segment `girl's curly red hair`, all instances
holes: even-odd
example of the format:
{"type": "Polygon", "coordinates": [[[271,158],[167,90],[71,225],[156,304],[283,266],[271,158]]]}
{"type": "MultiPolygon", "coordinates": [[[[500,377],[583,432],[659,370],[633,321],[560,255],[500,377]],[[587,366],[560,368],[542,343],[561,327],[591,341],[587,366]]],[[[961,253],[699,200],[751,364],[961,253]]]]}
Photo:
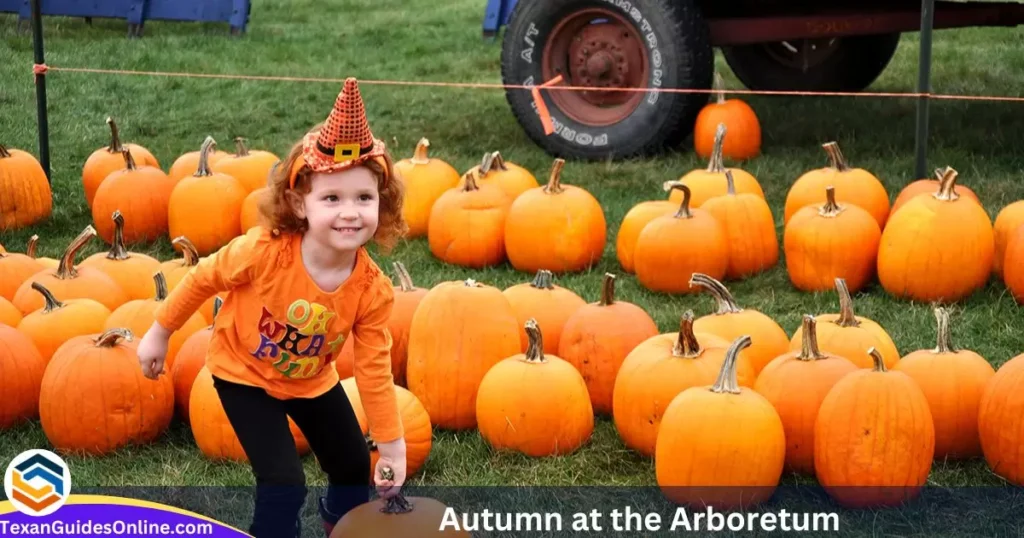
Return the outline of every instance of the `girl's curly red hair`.
{"type": "MultiPolygon", "coordinates": [[[[272,170],[268,179],[268,192],[260,199],[259,210],[262,224],[269,229],[284,233],[303,233],[308,225],[306,219],[297,218],[288,201],[289,190],[300,196],[310,193],[313,171],[307,166],[303,165],[297,172],[294,188],[290,188],[290,172],[302,154],[302,145],[301,140],[293,146],[284,161],[277,164],[272,170]]],[[[382,159],[387,169],[378,162],[370,160],[360,164],[372,172],[377,179],[379,198],[379,209],[378,226],[373,239],[384,253],[389,253],[401,238],[407,233],[408,227],[402,215],[402,206],[404,198],[404,187],[402,181],[397,177],[392,157],[386,151],[382,159]]]]}

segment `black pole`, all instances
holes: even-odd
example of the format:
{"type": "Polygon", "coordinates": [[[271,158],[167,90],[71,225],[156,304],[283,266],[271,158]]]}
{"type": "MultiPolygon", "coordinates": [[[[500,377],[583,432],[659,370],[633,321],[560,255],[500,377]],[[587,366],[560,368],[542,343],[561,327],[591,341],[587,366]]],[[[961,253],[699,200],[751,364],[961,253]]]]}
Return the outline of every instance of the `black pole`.
{"type": "MultiPolygon", "coordinates": [[[[48,140],[48,126],[45,73],[37,73],[35,76],[37,105],[40,163],[49,181],[52,185],[48,140]]],[[[32,0],[33,36],[35,60],[36,65],[45,65],[44,55],[41,13],[41,0],[32,0]]]]}
{"type": "MultiPolygon", "coordinates": [[[[919,64],[918,93],[930,93],[930,73],[932,46],[932,35],[934,16],[934,0],[922,0],[922,7],[920,37],[919,64]]],[[[917,109],[916,144],[916,164],[915,169],[917,178],[925,178],[930,176],[926,171],[927,165],[927,150],[929,102],[929,97],[923,96],[918,98],[917,109]]]]}

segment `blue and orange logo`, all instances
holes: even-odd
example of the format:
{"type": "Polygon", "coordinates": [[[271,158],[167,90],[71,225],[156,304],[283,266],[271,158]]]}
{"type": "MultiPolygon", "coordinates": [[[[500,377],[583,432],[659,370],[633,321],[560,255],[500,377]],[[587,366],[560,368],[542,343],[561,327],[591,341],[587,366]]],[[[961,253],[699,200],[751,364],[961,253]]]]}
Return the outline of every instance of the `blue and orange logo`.
{"type": "Polygon", "coordinates": [[[52,513],[62,506],[69,496],[71,484],[70,471],[65,462],[56,454],[47,450],[35,449],[20,453],[7,467],[4,482],[5,493],[14,506],[21,512],[33,516],[44,516],[52,513]]]}

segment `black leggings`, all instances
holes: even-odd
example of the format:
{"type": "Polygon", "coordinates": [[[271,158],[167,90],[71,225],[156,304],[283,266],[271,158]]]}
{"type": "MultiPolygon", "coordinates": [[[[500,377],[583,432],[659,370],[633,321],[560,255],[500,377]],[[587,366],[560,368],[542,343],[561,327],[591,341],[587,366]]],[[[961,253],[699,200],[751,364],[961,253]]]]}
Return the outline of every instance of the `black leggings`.
{"type": "Polygon", "coordinates": [[[321,517],[331,524],[354,507],[370,499],[370,457],[366,442],[347,396],[339,383],[319,397],[280,400],[270,396],[261,388],[233,383],[214,377],[214,384],[229,420],[250,462],[257,486],[253,520],[248,532],[257,538],[299,536],[299,513],[307,493],[305,472],[286,418],[291,417],[302,432],[328,479],[329,486],[326,498],[321,498],[319,509],[321,517]]]}

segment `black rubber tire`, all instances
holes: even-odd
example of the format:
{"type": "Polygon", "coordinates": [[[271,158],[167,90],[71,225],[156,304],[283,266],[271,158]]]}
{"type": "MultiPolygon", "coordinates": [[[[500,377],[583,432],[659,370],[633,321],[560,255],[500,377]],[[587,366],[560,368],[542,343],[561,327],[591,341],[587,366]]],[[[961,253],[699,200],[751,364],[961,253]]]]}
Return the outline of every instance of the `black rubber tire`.
{"type": "Polygon", "coordinates": [[[810,67],[807,72],[781,63],[769,54],[761,44],[723,47],[724,58],[737,77],[748,89],[775,91],[834,91],[855,92],[863,90],[870,86],[886,68],[893,57],[900,41],[901,33],[843,37],[834,52],[818,64],[810,67]]]}
{"type": "MultiPolygon", "coordinates": [[[[599,7],[623,13],[642,36],[647,22],[655,47],[647,40],[649,67],[648,86],[667,88],[711,88],[714,56],[708,29],[693,0],[521,0],[515,6],[503,39],[502,56],[502,77],[505,84],[530,85],[543,83],[540,57],[551,31],[565,17],[586,7],[599,7]],[[633,10],[640,12],[640,23],[630,17],[633,10]],[[656,67],[661,73],[657,78],[656,67]]],[[[580,123],[568,117],[549,99],[544,99],[556,129],[550,136],[545,134],[534,105],[530,90],[514,89],[506,90],[506,98],[517,120],[530,138],[551,156],[590,160],[617,159],[655,154],[678,145],[690,135],[697,115],[709,98],[705,93],[652,93],[625,119],[607,126],[595,127],[580,123]]]]}

